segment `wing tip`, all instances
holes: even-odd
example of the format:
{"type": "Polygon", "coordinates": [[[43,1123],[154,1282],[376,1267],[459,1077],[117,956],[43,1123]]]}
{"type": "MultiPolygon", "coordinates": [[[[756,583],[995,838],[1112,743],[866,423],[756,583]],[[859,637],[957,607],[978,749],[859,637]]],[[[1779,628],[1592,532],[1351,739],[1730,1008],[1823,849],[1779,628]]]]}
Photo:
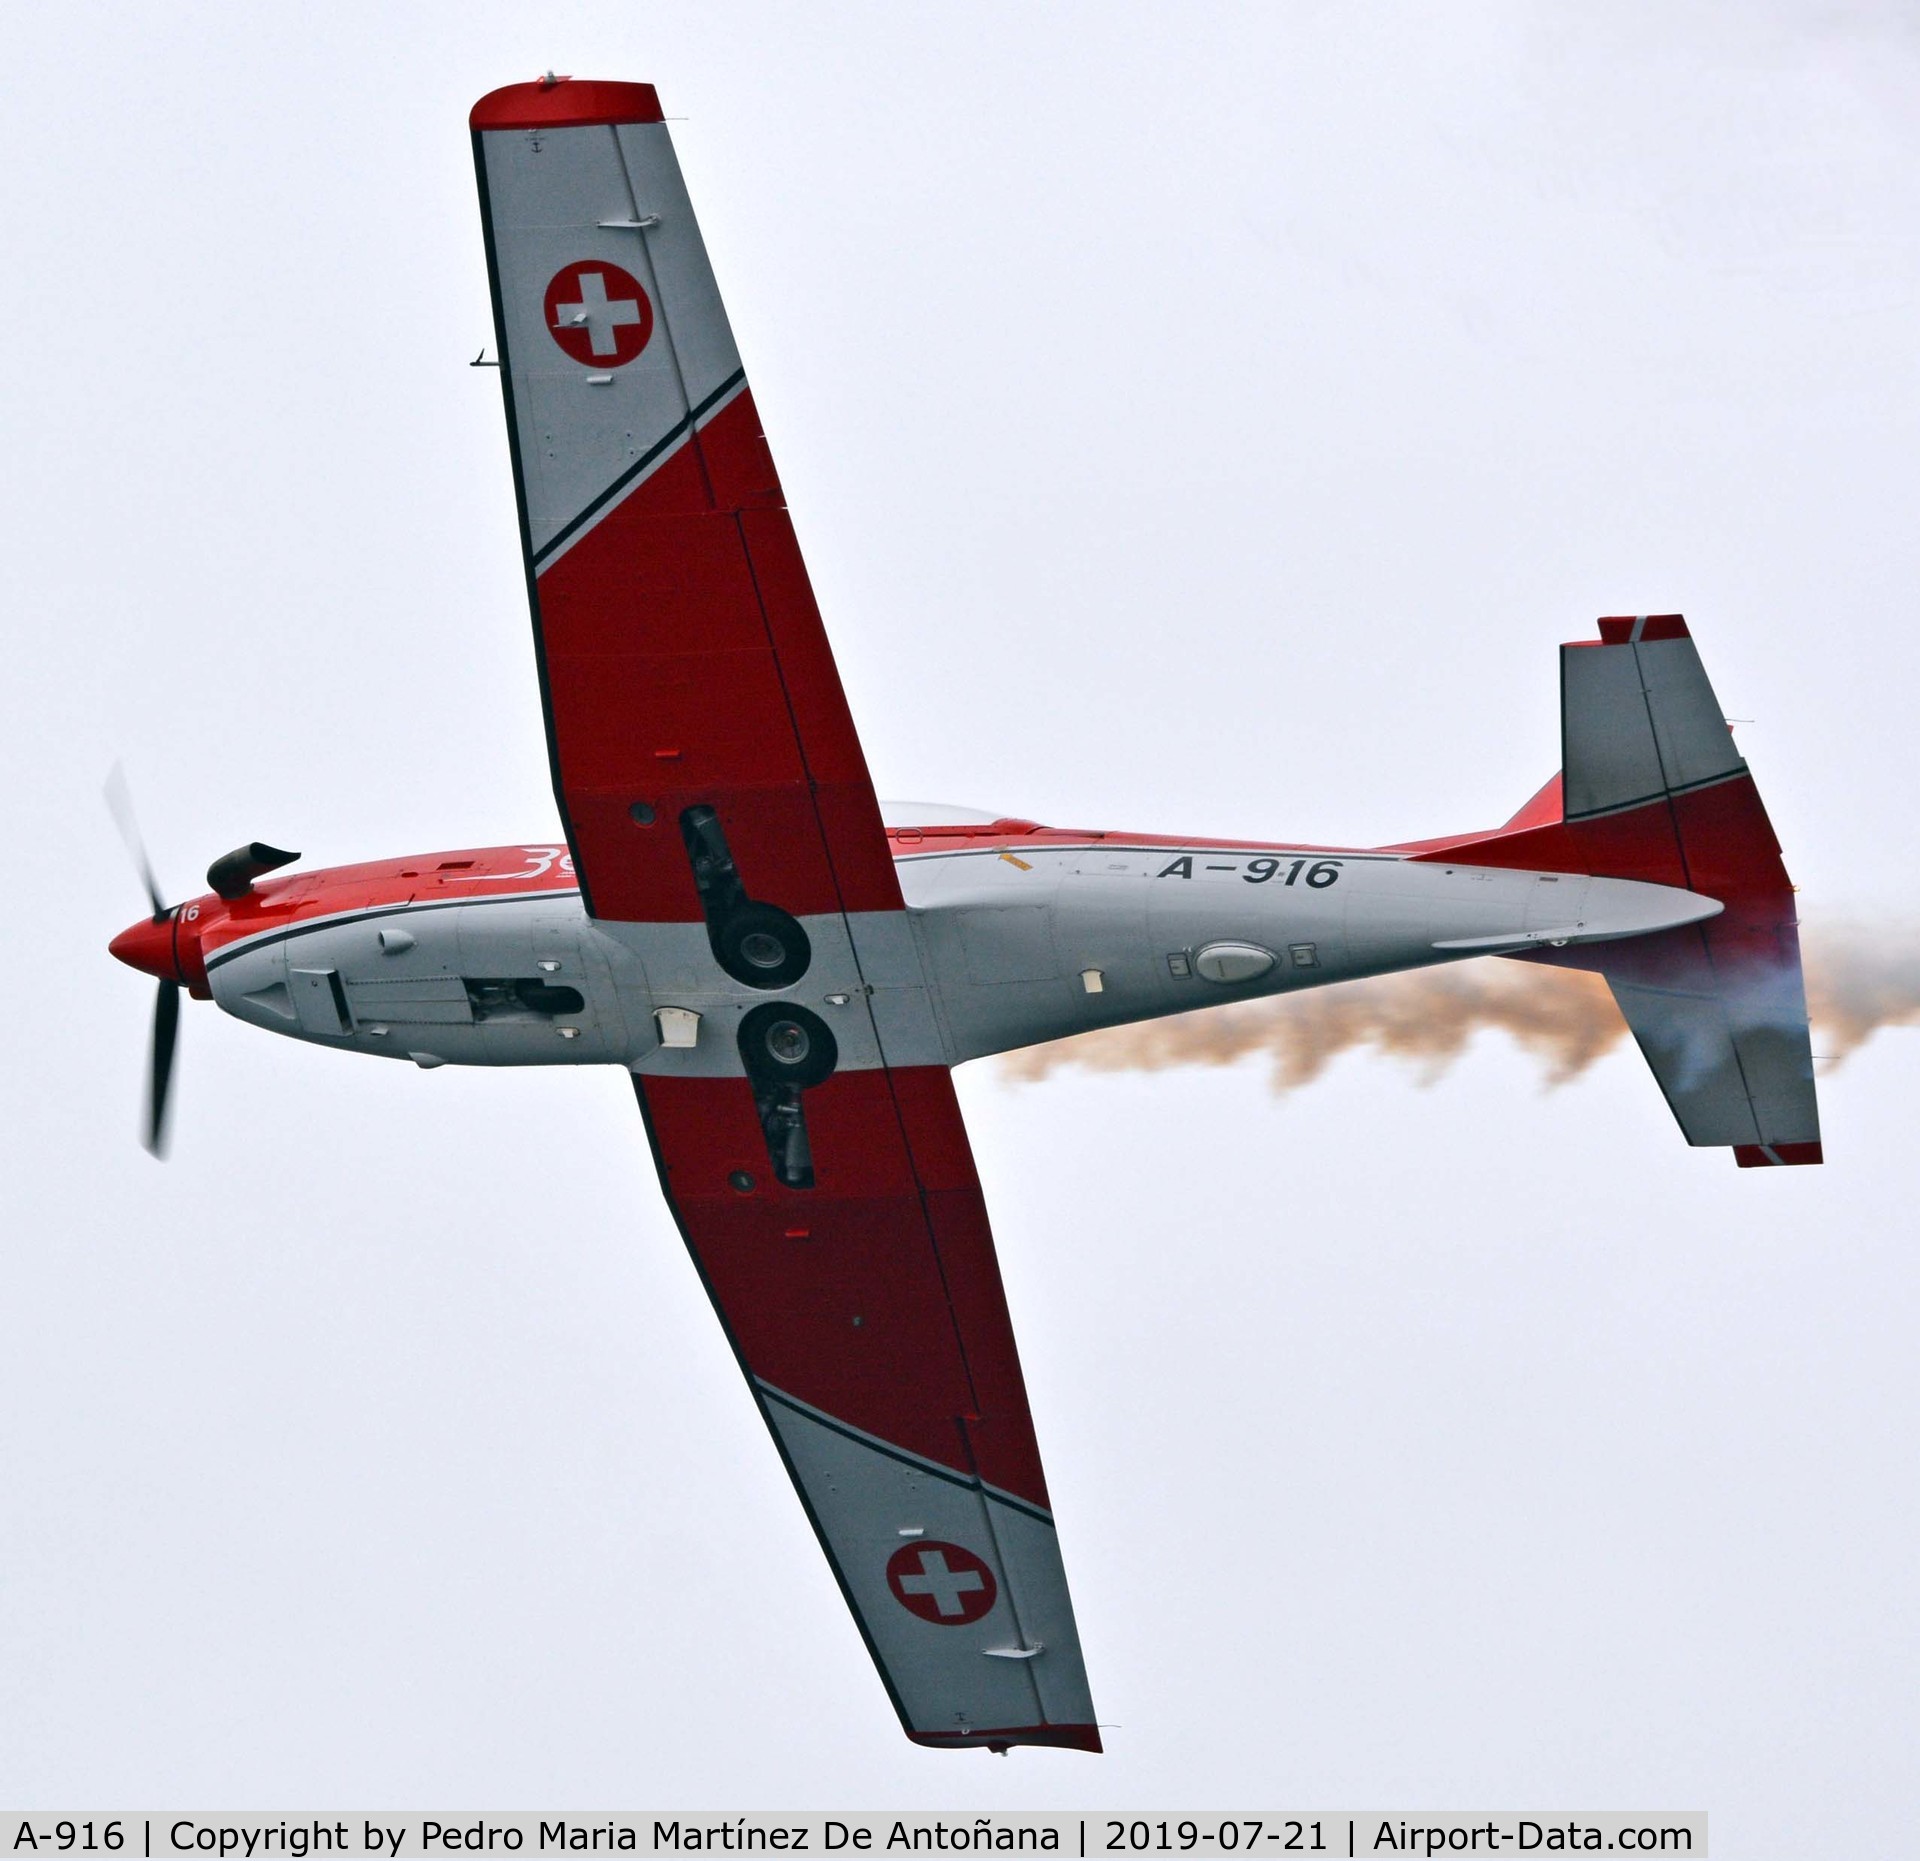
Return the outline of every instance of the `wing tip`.
{"type": "Polygon", "coordinates": [[[1022,1727],[984,1728],[971,1727],[953,1732],[906,1729],[906,1735],[916,1744],[937,1749],[987,1748],[1003,1755],[1014,1745],[1075,1749],[1101,1755],[1104,1749],[1097,1724],[1042,1724],[1022,1727]]]}
{"type": "Polygon", "coordinates": [[[470,128],[475,131],[573,127],[625,123],[660,123],[664,118],[655,87],[649,84],[549,76],[540,80],[501,87],[482,97],[470,111],[470,128]]]}
{"type": "Polygon", "coordinates": [[[1824,1163],[1822,1144],[1819,1140],[1808,1142],[1736,1145],[1734,1149],[1737,1166],[1743,1169],[1752,1168],[1801,1165],[1819,1165],[1824,1163]]]}

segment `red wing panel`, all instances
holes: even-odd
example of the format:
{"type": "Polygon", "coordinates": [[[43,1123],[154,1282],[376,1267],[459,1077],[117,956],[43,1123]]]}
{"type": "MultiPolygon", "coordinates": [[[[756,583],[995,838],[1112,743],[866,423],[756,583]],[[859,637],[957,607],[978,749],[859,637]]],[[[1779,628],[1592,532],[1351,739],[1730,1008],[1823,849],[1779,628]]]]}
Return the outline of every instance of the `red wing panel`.
{"type": "Polygon", "coordinates": [[[1098,1750],[1099,1743],[1003,1288],[957,1101],[944,1068],[839,1073],[806,1095],[816,1186],[797,1193],[770,1181],[751,1087],[744,1079],[635,1078],[664,1188],[685,1239],[907,1730],[919,1740],[943,1744],[1063,1743],[1098,1750]]]}
{"type": "Polygon", "coordinates": [[[788,1192],[771,1181],[751,1086],[745,1079],[637,1078],[668,1194],[749,1374],[858,1429],[1046,1510],[1048,1502],[984,1207],[949,1078],[943,1068],[842,1072],[807,1094],[807,1116],[816,1169],[815,1188],[788,1192]],[[924,1186],[903,1131],[893,1084],[905,1086],[947,1182],[924,1186]],[[996,1447],[984,1457],[972,1436],[990,1423],[996,1447]],[[751,1194],[731,1186],[740,1174],[755,1179],[751,1194]]]}

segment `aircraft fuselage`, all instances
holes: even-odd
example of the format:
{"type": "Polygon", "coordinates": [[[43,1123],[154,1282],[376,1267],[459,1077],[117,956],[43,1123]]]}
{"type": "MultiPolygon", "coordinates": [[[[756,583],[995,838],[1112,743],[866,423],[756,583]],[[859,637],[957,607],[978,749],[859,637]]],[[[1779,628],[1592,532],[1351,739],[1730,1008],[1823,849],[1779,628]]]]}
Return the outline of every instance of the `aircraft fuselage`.
{"type": "Polygon", "coordinates": [[[177,979],[251,1025],[320,1044],[431,1065],[621,1064],[640,1073],[711,1077],[743,1071],[736,1033],[745,1014],[772,999],[810,1009],[831,1031],[839,1069],[954,1063],[1075,1033],[1481,954],[1642,934],[1714,915],[1719,903],[1679,889],[1624,880],[1451,864],[1398,851],[1245,844],[1071,832],[1006,821],[890,830],[906,911],[801,918],[810,952],[803,974],[782,986],[753,988],[722,969],[689,885],[689,916],[680,922],[628,923],[588,919],[565,847],[530,843],[267,878],[238,901],[208,895],[177,908],[172,924],[139,925],[115,942],[123,961],[177,979]]]}

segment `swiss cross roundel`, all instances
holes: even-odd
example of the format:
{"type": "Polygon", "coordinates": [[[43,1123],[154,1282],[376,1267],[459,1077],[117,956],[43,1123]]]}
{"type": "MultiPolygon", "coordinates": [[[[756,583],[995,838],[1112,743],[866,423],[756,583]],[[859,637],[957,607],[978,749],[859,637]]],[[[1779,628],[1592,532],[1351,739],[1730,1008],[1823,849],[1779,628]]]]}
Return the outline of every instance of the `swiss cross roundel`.
{"type": "Polygon", "coordinates": [[[944,1625],[962,1625],[982,1619],[994,1606],[998,1588],[991,1568],[974,1553],[953,1543],[919,1539],[896,1550],[887,1563],[886,1578],[894,1597],[906,1608],[926,1620],[944,1625]]]}
{"type": "Polygon", "coordinates": [[[642,285],[625,269],[604,261],[591,260],[572,263],[555,274],[546,290],[544,304],[546,326],[556,342],[573,361],[603,368],[619,367],[634,360],[645,349],[653,330],[654,310],[642,285]]]}

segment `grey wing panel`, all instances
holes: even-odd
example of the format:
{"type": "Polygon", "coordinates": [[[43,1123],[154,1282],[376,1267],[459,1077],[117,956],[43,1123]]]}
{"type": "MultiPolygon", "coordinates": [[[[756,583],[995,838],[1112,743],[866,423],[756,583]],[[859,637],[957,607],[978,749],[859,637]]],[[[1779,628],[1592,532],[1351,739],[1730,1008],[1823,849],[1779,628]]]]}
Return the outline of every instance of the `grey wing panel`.
{"type": "Polygon", "coordinates": [[[761,1383],[762,1403],[909,1731],[926,1742],[979,1742],[993,1730],[1015,1728],[1091,1729],[1093,1709],[1054,1525],[1048,1514],[929,1463],[917,1462],[761,1383]]]}
{"type": "Polygon", "coordinates": [[[593,125],[533,131],[490,131],[479,138],[487,219],[497,273],[501,346],[524,481],[529,547],[541,564],[613,490],[655,459],[740,379],[739,357],[665,124],[593,125]]]}

